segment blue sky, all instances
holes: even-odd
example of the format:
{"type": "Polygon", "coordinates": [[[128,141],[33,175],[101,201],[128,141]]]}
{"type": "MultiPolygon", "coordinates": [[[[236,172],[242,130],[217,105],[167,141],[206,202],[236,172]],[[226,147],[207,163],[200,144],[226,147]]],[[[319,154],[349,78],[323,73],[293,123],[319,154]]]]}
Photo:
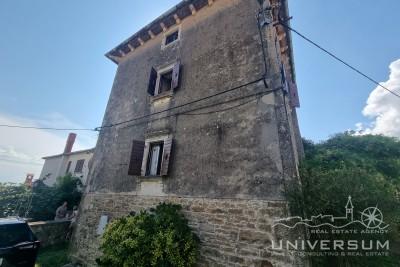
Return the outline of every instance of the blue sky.
{"type": "MultiPolygon", "coordinates": [[[[0,122],[40,126],[93,128],[101,123],[117,66],[104,57],[105,53],[178,2],[178,0],[159,0],[155,1],[135,0],[102,1],[94,0],[53,1],[49,0],[27,1],[1,0],[0,8],[0,122]]],[[[354,0],[350,1],[290,0],[289,5],[293,27],[361,69],[379,81],[387,81],[389,77],[389,64],[400,58],[400,30],[396,19],[400,4],[398,0],[387,0],[383,2],[354,0]]],[[[295,62],[301,107],[298,111],[302,135],[313,140],[322,140],[335,133],[355,128],[357,123],[368,125],[372,121],[362,114],[369,94],[377,87],[328,57],[293,34],[295,62]]],[[[67,133],[39,132],[0,128],[0,181],[20,181],[26,172],[32,171],[39,175],[42,156],[62,151],[67,133]]],[[[76,149],[95,146],[96,133],[79,133],[76,149]]]]}

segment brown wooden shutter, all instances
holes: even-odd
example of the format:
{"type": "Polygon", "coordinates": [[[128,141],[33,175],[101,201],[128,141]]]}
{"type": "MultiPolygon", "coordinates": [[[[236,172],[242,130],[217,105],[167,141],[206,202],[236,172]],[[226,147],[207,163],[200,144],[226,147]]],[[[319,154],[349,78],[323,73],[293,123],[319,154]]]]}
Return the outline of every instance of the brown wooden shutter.
{"type": "Polygon", "coordinates": [[[179,61],[174,64],[173,69],[171,85],[171,89],[173,90],[178,88],[179,87],[180,73],[181,66],[180,61],[179,61]]]}
{"type": "Polygon", "coordinates": [[[163,153],[161,167],[160,174],[161,176],[165,176],[168,175],[169,164],[172,146],[173,141],[172,137],[167,137],[169,138],[164,139],[163,153]]]}
{"type": "Polygon", "coordinates": [[[148,93],[153,96],[154,96],[156,87],[157,77],[157,71],[152,67],[149,80],[148,89],[148,93]]]}
{"type": "Polygon", "coordinates": [[[128,173],[130,175],[141,175],[141,169],[142,165],[143,157],[145,142],[143,141],[133,140],[132,148],[128,173]]]}

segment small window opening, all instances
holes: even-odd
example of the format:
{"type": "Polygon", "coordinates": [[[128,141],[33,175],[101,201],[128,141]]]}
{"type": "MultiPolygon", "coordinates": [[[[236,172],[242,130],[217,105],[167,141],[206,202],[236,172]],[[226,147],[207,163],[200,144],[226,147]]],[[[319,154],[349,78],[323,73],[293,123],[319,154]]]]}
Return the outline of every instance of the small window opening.
{"type": "Polygon", "coordinates": [[[179,38],[179,32],[178,30],[166,36],[165,43],[165,45],[167,45],[175,41],[179,38]]]}
{"type": "Polygon", "coordinates": [[[161,166],[163,150],[163,142],[158,142],[156,143],[151,143],[149,152],[148,157],[146,173],[147,176],[155,176],[160,175],[161,166]]]}
{"type": "Polygon", "coordinates": [[[165,73],[160,75],[160,80],[158,94],[165,92],[171,89],[172,79],[173,70],[171,70],[165,73]]]}
{"type": "Polygon", "coordinates": [[[74,173],[82,173],[84,164],[84,161],[86,160],[82,159],[80,160],[78,160],[75,167],[74,173]]]}

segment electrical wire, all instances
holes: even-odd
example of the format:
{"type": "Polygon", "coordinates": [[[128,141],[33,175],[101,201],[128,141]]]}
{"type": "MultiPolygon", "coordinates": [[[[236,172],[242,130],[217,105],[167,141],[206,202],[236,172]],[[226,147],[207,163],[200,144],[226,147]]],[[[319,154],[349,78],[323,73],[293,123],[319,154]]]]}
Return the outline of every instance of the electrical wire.
{"type": "Polygon", "coordinates": [[[64,128],[42,127],[28,126],[12,125],[0,124],[0,127],[14,128],[25,129],[50,130],[65,131],[99,131],[104,128],[109,128],[117,126],[142,119],[154,116],[172,110],[187,106],[196,103],[218,96],[234,91],[239,89],[265,80],[264,77],[262,77],[255,80],[237,86],[217,93],[204,97],[175,106],[156,112],[136,117],[128,120],[110,124],[108,125],[97,127],[93,129],[87,128],[64,128]]]}
{"type": "Polygon", "coordinates": [[[96,131],[95,129],[83,128],[60,128],[46,127],[42,127],[28,126],[12,125],[0,124],[0,127],[14,128],[29,129],[45,130],[49,130],[66,131],[96,131]]]}
{"type": "Polygon", "coordinates": [[[221,95],[234,91],[247,86],[250,85],[257,83],[265,79],[262,77],[247,83],[219,92],[215,94],[204,97],[178,105],[156,112],[136,117],[132,119],[99,127],[96,128],[96,130],[99,130],[103,128],[109,128],[117,126],[123,124],[146,118],[169,111],[179,108],[183,107],[212,98],[221,95]]]}
{"type": "Polygon", "coordinates": [[[179,115],[188,115],[192,116],[203,115],[217,113],[226,111],[230,110],[243,106],[252,102],[256,101],[258,99],[253,99],[248,101],[247,101],[243,103],[223,109],[218,109],[220,110],[206,112],[196,113],[183,113],[179,115]]]}
{"type": "Polygon", "coordinates": [[[357,73],[370,81],[380,87],[392,94],[400,98],[400,94],[396,93],[369,76],[361,71],[355,67],[354,67],[334,54],[321,46],[288,25],[286,24],[281,20],[278,21],[278,22],[273,25],[281,25],[287,29],[295,33],[302,38],[313,45],[321,50],[336,60],[340,62],[357,73]]]}
{"type": "MultiPolygon", "coordinates": [[[[194,108],[190,110],[169,114],[162,117],[157,118],[149,119],[145,121],[135,123],[122,127],[124,128],[128,128],[146,123],[151,122],[158,120],[164,119],[170,117],[182,115],[186,115],[187,113],[192,111],[204,109],[216,106],[247,98],[254,96],[262,96],[282,89],[282,87],[279,87],[274,89],[268,90],[266,90],[259,92],[236,98],[231,99],[223,101],[224,102],[219,102],[204,106],[194,108]]],[[[235,108],[242,105],[242,104],[239,105],[214,111],[206,112],[203,114],[208,114],[221,112],[227,110],[235,108]]],[[[197,113],[199,114],[191,114],[194,115],[204,115],[201,113],[197,113]]]]}

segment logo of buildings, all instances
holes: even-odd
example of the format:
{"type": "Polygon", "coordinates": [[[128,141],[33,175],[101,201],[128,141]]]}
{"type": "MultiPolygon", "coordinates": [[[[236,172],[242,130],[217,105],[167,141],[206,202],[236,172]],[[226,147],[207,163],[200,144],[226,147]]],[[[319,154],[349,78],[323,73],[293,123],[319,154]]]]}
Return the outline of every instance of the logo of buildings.
{"type": "Polygon", "coordinates": [[[333,228],[339,229],[344,228],[350,225],[359,223],[367,229],[377,229],[381,230],[385,229],[390,225],[383,223],[383,216],[381,211],[377,207],[368,207],[363,210],[360,214],[360,219],[356,220],[354,218],[354,208],[350,195],[345,206],[345,217],[335,217],[332,215],[324,215],[320,214],[316,216],[313,216],[309,219],[298,216],[289,217],[281,219],[275,221],[273,227],[280,226],[292,229],[299,225],[303,225],[311,228],[315,228],[323,226],[329,226],[333,228]]]}

